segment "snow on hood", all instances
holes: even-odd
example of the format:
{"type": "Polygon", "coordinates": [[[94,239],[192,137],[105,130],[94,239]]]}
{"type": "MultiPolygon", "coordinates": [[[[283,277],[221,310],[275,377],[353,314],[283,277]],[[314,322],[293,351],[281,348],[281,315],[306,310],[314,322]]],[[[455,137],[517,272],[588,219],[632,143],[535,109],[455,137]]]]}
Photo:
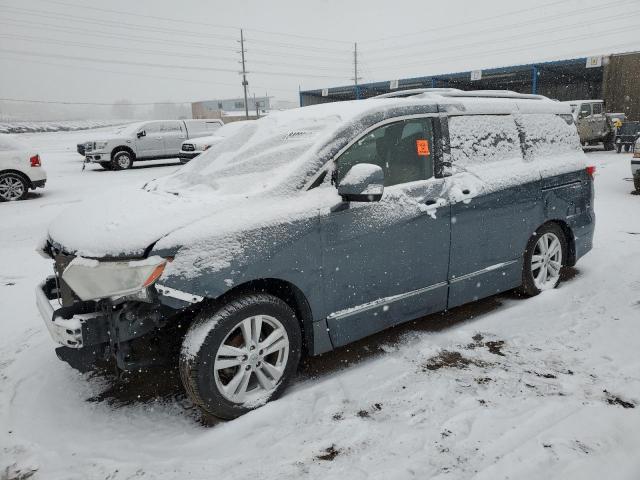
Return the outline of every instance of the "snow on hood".
{"type": "Polygon", "coordinates": [[[219,198],[201,198],[181,197],[165,193],[149,192],[141,190],[122,190],[114,194],[98,196],[66,210],[51,222],[48,231],[49,238],[68,252],[88,257],[123,256],[142,256],[146,248],[167,234],[181,227],[210,214],[222,205],[219,198]]]}

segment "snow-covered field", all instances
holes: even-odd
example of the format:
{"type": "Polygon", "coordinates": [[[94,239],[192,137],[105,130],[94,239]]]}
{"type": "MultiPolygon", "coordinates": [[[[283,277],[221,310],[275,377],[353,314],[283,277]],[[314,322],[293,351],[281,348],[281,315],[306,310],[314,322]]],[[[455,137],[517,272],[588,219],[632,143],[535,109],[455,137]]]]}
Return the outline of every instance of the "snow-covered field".
{"type": "Polygon", "coordinates": [[[51,272],[51,264],[33,251],[48,221],[66,207],[97,193],[140,184],[175,170],[179,166],[157,166],[168,162],[146,162],[127,172],[110,172],[91,166],[84,172],[74,145],[86,136],[86,131],[22,135],[39,149],[49,176],[47,187],[23,202],[0,205],[0,479],[282,479],[289,478],[470,479],[639,479],[640,470],[640,196],[630,196],[629,154],[590,151],[587,158],[597,166],[596,189],[597,226],[594,249],[566,277],[560,288],[526,300],[508,293],[414,322],[305,363],[298,378],[283,398],[236,420],[207,427],[181,393],[178,378],[169,371],[144,379],[132,377],[124,387],[105,375],[83,376],[55,358],[53,345],[34,304],[33,291],[35,284],[51,272]]]}
{"type": "Polygon", "coordinates": [[[124,124],[133,122],[130,120],[69,120],[67,121],[0,121],[0,133],[20,133],[72,131],[91,129],[124,124]]]}

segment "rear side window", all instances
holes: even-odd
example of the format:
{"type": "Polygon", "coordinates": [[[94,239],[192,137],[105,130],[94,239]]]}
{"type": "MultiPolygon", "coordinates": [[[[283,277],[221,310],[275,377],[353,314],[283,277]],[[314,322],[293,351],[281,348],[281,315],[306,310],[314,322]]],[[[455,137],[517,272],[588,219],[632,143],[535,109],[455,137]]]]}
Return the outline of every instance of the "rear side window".
{"type": "Polygon", "coordinates": [[[602,104],[598,103],[594,103],[593,105],[592,103],[592,112],[594,115],[603,113],[602,112],[602,104]]]}
{"type": "Polygon", "coordinates": [[[181,122],[175,121],[171,121],[169,122],[164,122],[162,125],[162,131],[168,133],[174,133],[181,132],[182,130],[180,123],[181,122]]]}
{"type": "Polygon", "coordinates": [[[563,119],[561,115],[547,114],[517,114],[515,117],[517,123],[523,134],[523,146],[526,160],[533,160],[537,158],[557,154],[581,151],[579,138],[576,127],[573,123],[569,124],[563,119]]]}
{"type": "Polygon", "coordinates": [[[508,115],[469,115],[467,116],[457,116],[449,118],[449,127],[451,154],[452,163],[458,167],[465,168],[478,165],[523,158],[518,129],[512,116],[508,115]]]}
{"type": "Polygon", "coordinates": [[[382,126],[374,130],[362,138],[343,153],[337,161],[336,177],[338,183],[353,165],[360,163],[370,163],[380,166],[383,170],[385,178],[385,186],[389,186],[431,178],[433,174],[433,135],[431,119],[427,118],[419,118],[401,121],[382,126]]]}

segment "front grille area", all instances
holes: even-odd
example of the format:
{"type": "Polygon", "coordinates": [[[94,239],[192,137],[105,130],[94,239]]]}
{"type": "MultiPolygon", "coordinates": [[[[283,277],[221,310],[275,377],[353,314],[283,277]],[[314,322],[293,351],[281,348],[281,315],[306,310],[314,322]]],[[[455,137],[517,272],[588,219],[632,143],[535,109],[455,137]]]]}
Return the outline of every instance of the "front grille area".
{"type": "Polygon", "coordinates": [[[184,151],[188,151],[190,152],[195,150],[195,148],[194,144],[188,143],[184,144],[183,143],[182,150],[184,151]]]}

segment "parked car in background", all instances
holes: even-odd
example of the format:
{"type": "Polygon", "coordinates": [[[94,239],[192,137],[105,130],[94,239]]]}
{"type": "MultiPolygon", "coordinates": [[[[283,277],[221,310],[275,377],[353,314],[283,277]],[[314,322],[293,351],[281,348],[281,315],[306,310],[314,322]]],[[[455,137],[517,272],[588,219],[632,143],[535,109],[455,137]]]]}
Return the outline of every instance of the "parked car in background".
{"type": "Polygon", "coordinates": [[[222,126],[223,122],[217,119],[208,119],[206,120],[168,120],[141,122],[128,125],[115,131],[107,138],[86,142],[84,148],[87,163],[97,163],[106,169],[121,170],[130,168],[135,161],[153,160],[178,157],[183,140],[201,137],[210,135],[222,126]]]}
{"type": "Polygon", "coordinates": [[[0,134],[0,201],[12,201],[25,199],[27,197],[29,190],[44,187],[46,182],[46,173],[42,166],[41,158],[37,152],[28,146],[6,134],[0,134]]]}
{"type": "Polygon", "coordinates": [[[615,128],[614,123],[616,119],[624,121],[625,117],[624,113],[605,113],[604,100],[573,100],[562,102],[570,105],[571,109],[577,128],[581,143],[584,145],[595,145],[602,143],[605,150],[614,150],[615,128]]]}
{"type": "Polygon", "coordinates": [[[231,136],[236,134],[245,127],[244,126],[254,121],[250,120],[248,121],[237,121],[226,124],[221,128],[216,131],[215,135],[185,141],[182,143],[179,156],[181,163],[185,164],[214,145],[231,136]]]}
{"type": "Polygon", "coordinates": [[[302,354],[319,355],[389,327],[517,287],[528,297],[557,286],[564,266],[572,266],[591,249],[594,229],[594,168],[588,166],[567,106],[540,96],[491,91],[464,92],[459,90],[406,97],[330,103],[273,113],[244,127],[175,172],[119,197],[99,198],[73,206],[52,222],[42,251],[53,260],[55,273],[37,287],[37,306],[58,347],[57,356],[83,371],[108,358],[123,370],[137,370],[161,362],[178,365],[187,395],[207,414],[232,419],[278,397],[294,375],[302,354]]]}
{"type": "Polygon", "coordinates": [[[640,195],[640,138],[638,138],[635,143],[633,156],[631,160],[631,171],[633,179],[635,191],[640,195]]]}

